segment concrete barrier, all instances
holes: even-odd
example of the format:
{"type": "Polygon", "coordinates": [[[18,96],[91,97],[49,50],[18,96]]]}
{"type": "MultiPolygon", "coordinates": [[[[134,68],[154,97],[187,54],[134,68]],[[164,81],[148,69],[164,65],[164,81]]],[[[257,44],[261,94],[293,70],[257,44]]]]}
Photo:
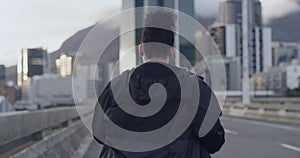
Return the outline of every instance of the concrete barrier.
{"type": "MultiPolygon", "coordinates": [[[[75,107],[65,107],[61,108],[58,108],[43,110],[28,112],[16,112],[8,114],[4,114],[0,115],[0,145],[4,144],[9,142],[44,130],[48,128],[56,126],[64,123],[67,124],[68,122],[79,118],[77,113],[75,107]]],[[[87,113],[91,113],[91,108],[83,106],[79,108],[87,113]]]]}
{"type": "MultiPolygon", "coordinates": [[[[90,106],[81,106],[77,107],[65,107],[33,111],[18,112],[6,113],[0,115],[0,154],[8,155],[12,152],[14,154],[22,149],[27,148],[26,144],[40,142],[38,143],[44,142],[44,145],[40,144],[37,148],[51,149],[47,146],[56,142],[60,142],[61,138],[69,138],[65,135],[70,135],[70,138],[75,134],[72,133],[76,133],[75,135],[82,133],[83,127],[77,127],[67,128],[68,127],[75,122],[79,122],[80,118],[76,110],[80,110],[80,113],[91,120],[91,115],[92,117],[94,107],[90,106]],[[61,134],[54,137],[48,138],[48,135],[56,132],[62,129],[67,130],[66,134],[61,134]],[[55,138],[55,141],[51,140],[55,138]],[[15,149],[19,149],[16,152],[15,149]]],[[[73,138],[69,140],[72,142],[73,138]]]]}
{"type": "MultiPolygon", "coordinates": [[[[251,99],[252,103],[267,104],[275,104],[292,105],[290,104],[296,105],[300,105],[300,97],[261,97],[259,98],[253,98],[251,99]]],[[[226,98],[226,102],[235,103],[241,103],[242,99],[240,98],[226,98]]]]}
{"type": "Polygon", "coordinates": [[[273,103],[259,102],[254,102],[251,104],[246,106],[242,105],[239,101],[231,102],[227,101],[224,106],[223,109],[223,114],[231,116],[233,116],[251,118],[267,120],[274,121],[296,123],[300,123],[300,104],[294,103],[288,103],[290,104],[284,103],[285,104],[280,103],[276,103],[272,102],[273,103]]]}
{"type": "Polygon", "coordinates": [[[68,127],[50,135],[46,137],[42,140],[14,155],[9,158],[65,158],[74,157],[79,154],[81,154],[77,152],[77,150],[80,146],[90,135],[90,134],[82,123],[81,121],[76,121],[78,122],[74,123],[68,127]]]}

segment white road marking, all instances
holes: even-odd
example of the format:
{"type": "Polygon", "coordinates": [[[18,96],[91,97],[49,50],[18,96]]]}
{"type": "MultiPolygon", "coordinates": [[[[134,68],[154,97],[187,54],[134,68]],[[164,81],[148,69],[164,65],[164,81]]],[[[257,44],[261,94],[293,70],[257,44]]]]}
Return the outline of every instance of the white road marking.
{"type": "Polygon", "coordinates": [[[284,144],[281,144],[282,147],[287,149],[295,151],[300,152],[300,148],[292,145],[286,144],[282,143],[284,144]]]}
{"type": "Polygon", "coordinates": [[[238,135],[238,132],[232,130],[226,129],[225,128],[225,133],[233,135],[238,135]]]}
{"type": "Polygon", "coordinates": [[[287,130],[295,132],[300,132],[300,128],[292,127],[284,125],[277,124],[273,123],[266,122],[253,120],[248,120],[233,118],[226,118],[224,116],[223,120],[225,118],[225,119],[234,121],[244,123],[249,123],[262,126],[267,127],[265,126],[269,127],[281,129],[287,130]]]}

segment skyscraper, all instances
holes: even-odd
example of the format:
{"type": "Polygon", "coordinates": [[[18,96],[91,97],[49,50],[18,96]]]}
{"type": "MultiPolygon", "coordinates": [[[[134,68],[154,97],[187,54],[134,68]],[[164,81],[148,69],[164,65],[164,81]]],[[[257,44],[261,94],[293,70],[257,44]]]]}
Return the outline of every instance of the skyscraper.
{"type": "Polygon", "coordinates": [[[240,0],[225,0],[227,1],[223,1],[219,2],[219,8],[217,20],[219,23],[234,24],[242,25],[242,1],[240,0]]]}
{"type": "Polygon", "coordinates": [[[0,65],[0,81],[5,81],[5,78],[6,70],[4,65],[0,65]]]}
{"type": "MultiPolygon", "coordinates": [[[[271,67],[270,56],[271,58],[271,44],[270,46],[271,39],[271,35],[270,28],[263,27],[262,20],[262,9],[261,4],[259,0],[248,0],[247,7],[246,7],[248,14],[247,20],[248,34],[248,48],[249,76],[263,71],[271,67]]],[[[243,43],[242,33],[243,29],[242,25],[243,21],[242,9],[243,10],[242,4],[242,0],[227,0],[219,3],[219,11],[217,19],[218,23],[226,25],[227,24],[235,25],[236,55],[241,57],[243,52],[242,41],[243,43]]],[[[241,58],[241,65],[243,62],[243,58],[241,58]]],[[[218,41],[215,42],[218,44],[218,41]]]]}
{"type": "Polygon", "coordinates": [[[222,55],[228,57],[235,57],[237,56],[236,45],[236,28],[234,24],[216,24],[210,28],[210,34],[212,38],[215,42],[221,54],[222,55]]]}
{"type": "Polygon", "coordinates": [[[235,32],[236,54],[237,56],[241,56],[242,54],[242,4],[241,0],[226,0],[228,1],[223,1],[219,2],[219,10],[217,19],[217,23],[222,24],[230,24],[235,26],[235,32]]]}
{"type": "Polygon", "coordinates": [[[61,58],[59,58],[55,60],[57,72],[60,76],[61,77],[65,78],[66,77],[72,75],[72,71],[73,59],[71,56],[67,56],[66,53],[62,53],[60,57],[61,58]]]}
{"type": "Polygon", "coordinates": [[[217,21],[209,30],[211,36],[214,40],[220,52],[224,57],[225,61],[234,61],[235,66],[240,67],[234,71],[240,70],[240,72],[233,73],[231,69],[236,67],[228,67],[226,64],[227,73],[232,73],[233,74],[226,77],[228,81],[230,78],[242,78],[242,80],[237,82],[242,86],[238,86],[228,83],[229,89],[227,90],[237,89],[242,87],[243,93],[243,104],[250,104],[250,83],[249,78],[255,74],[268,70],[272,66],[271,47],[271,42],[272,38],[271,29],[263,26],[262,19],[262,7],[259,0],[227,0],[219,2],[219,9],[217,21]],[[236,62],[236,60],[240,60],[240,62],[236,62]]]}
{"type": "MultiPolygon", "coordinates": [[[[194,0],[187,0],[183,1],[177,0],[143,0],[145,1],[137,0],[123,0],[122,10],[133,8],[147,6],[154,6],[165,7],[175,9],[188,15],[192,17],[196,16],[195,15],[194,6],[194,0]]],[[[140,41],[142,30],[143,29],[139,28],[134,31],[127,33],[120,38],[120,57],[124,57],[120,59],[120,72],[121,72],[138,64],[139,60],[138,50],[136,48],[135,52],[130,52],[124,56],[126,52],[129,49],[140,44],[140,41]]],[[[192,65],[195,64],[195,49],[192,43],[184,38],[176,34],[175,37],[175,46],[189,61],[192,65]]],[[[128,28],[134,28],[143,24],[144,14],[136,13],[133,9],[130,14],[131,16],[122,19],[121,30],[128,28]]],[[[190,37],[187,38],[191,39],[195,39],[195,30],[194,26],[188,26],[184,21],[180,20],[178,22],[178,29],[185,32],[188,32],[190,37]]],[[[179,58],[179,56],[174,55],[176,56],[175,63],[178,62],[177,65],[181,65],[183,64],[179,58]]],[[[177,19],[181,19],[180,17],[177,19]]]]}
{"type": "Polygon", "coordinates": [[[47,50],[45,50],[42,48],[35,48],[31,49],[22,49],[20,58],[19,58],[17,71],[18,75],[18,86],[22,86],[23,82],[27,80],[31,77],[38,75],[41,75],[45,73],[47,69],[47,50]]]}

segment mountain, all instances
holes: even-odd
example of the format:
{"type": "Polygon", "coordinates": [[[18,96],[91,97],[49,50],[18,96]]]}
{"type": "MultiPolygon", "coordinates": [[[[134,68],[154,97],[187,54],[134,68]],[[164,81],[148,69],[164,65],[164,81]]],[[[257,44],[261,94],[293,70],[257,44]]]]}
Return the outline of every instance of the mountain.
{"type": "MultiPolygon", "coordinates": [[[[49,55],[50,57],[50,68],[51,72],[56,72],[55,61],[60,56],[62,52],[66,53],[68,55],[75,57],[79,49],[81,44],[83,41],[87,36],[97,25],[96,24],[81,30],[77,32],[66,40],[57,51],[53,52],[49,55]]],[[[117,38],[108,46],[106,48],[101,59],[104,59],[101,61],[110,62],[116,62],[118,59],[119,43],[119,39],[117,38]]],[[[106,35],[107,36],[111,34],[119,34],[119,29],[115,27],[112,27],[108,26],[100,29],[104,29],[105,35],[99,39],[106,39],[106,35]]],[[[87,62],[91,61],[95,59],[96,53],[100,53],[99,52],[91,49],[89,50],[85,50],[86,54],[84,54],[87,61],[87,62]]],[[[100,40],[98,45],[102,44],[100,40]]]]}
{"type": "Polygon", "coordinates": [[[272,28],[272,32],[273,40],[278,41],[287,41],[291,42],[300,41],[300,18],[300,11],[297,11],[299,12],[289,14],[283,17],[274,19],[267,25],[272,28]]]}
{"type": "Polygon", "coordinates": [[[90,26],[90,27],[80,30],[70,37],[65,41],[63,43],[61,46],[56,52],[77,52],[81,43],[89,32],[96,26],[94,25],[90,26]]]}

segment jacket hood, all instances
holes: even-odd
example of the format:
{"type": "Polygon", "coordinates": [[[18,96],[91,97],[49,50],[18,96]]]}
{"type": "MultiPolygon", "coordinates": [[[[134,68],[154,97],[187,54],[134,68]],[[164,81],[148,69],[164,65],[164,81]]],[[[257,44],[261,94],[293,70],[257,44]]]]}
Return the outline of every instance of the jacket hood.
{"type": "MultiPolygon", "coordinates": [[[[111,81],[113,85],[118,87],[123,93],[119,95],[130,97],[138,104],[141,105],[147,105],[151,100],[149,92],[151,86],[156,83],[161,84],[165,88],[167,92],[167,96],[168,100],[179,100],[181,96],[180,79],[184,84],[188,84],[184,81],[193,76],[189,72],[183,69],[174,66],[161,63],[148,62],[141,65],[140,66],[129,71],[126,71],[119,76],[115,81],[111,81]],[[124,89],[125,91],[126,94],[124,94],[124,89]],[[129,89],[129,91],[125,90],[129,89]]],[[[152,99],[159,98],[165,92],[161,91],[157,91],[152,95],[152,99]]]]}

